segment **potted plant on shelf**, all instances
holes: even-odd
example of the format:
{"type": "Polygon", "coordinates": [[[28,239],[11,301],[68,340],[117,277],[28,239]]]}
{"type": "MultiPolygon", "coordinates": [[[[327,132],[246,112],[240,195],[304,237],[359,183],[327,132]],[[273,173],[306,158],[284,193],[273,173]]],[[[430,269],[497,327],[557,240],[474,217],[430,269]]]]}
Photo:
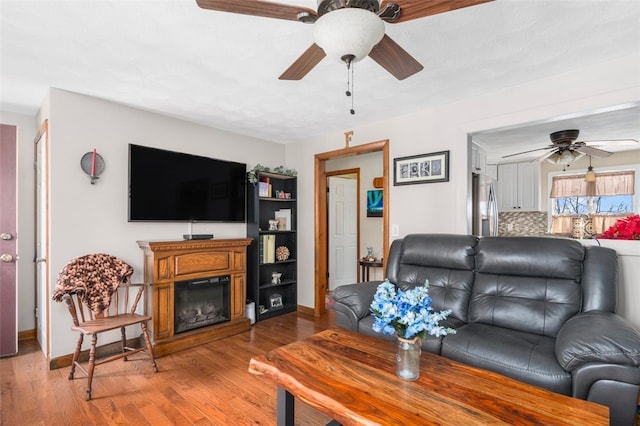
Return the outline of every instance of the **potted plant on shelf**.
{"type": "Polygon", "coordinates": [[[289,176],[297,176],[297,171],[294,169],[290,169],[285,167],[281,165],[274,168],[273,170],[266,166],[264,166],[259,163],[257,163],[252,169],[247,172],[247,178],[250,183],[255,185],[258,181],[258,174],[262,172],[271,173],[289,176]]]}

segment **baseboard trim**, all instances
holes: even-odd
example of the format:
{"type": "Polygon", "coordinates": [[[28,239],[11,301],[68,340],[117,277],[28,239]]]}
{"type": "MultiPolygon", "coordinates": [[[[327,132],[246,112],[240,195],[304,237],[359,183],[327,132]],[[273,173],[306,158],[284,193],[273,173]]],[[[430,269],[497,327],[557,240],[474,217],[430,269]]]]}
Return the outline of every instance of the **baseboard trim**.
{"type": "Polygon", "coordinates": [[[298,305],[297,308],[297,312],[303,314],[313,316],[315,315],[315,312],[313,308],[308,307],[300,305],[298,305]]]}
{"type": "Polygon", "coordinates": [[[36,338],[36,332],[35,328],[30,330],[26,330],[20,331],[18,333],[18,341],[22,341],[34,339],[36,338]]]}

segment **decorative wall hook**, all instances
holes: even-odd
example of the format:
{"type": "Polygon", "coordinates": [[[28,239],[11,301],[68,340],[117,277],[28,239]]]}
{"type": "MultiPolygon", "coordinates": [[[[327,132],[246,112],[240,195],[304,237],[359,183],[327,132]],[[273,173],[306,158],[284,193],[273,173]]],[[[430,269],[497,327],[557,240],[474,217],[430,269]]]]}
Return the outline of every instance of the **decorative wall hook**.
{"type": "Polygon", "coordinates": [[[91,184],[95,184],[95,182],[104,171],[105,163],[102,157],[97,153],[95,147],[92,152],[87,152],[82,156],[80,164],[83,171],[89,176],[91,180],[91,184]]]}

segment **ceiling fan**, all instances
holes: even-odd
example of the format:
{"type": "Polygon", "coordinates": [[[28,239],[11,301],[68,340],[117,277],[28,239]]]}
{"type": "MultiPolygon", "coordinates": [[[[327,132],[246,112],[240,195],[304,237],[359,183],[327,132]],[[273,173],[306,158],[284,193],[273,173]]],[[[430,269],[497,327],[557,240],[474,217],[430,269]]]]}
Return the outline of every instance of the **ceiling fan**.
{"type": "Polygon", "coordinates": [[[637,144],[638,140],[632,139],[594,140],[586,141],[577,141],[579,134],[579,130],[572,129],[570,130],[563,130],[554,132],[550,134],[551,144],[545,147],[516,153],[503,156],[502,158],[506,158],[528,153],[545,150],[546,152],[537,159],[540,161],[548,160],[554,163],[567,165],[574,161],[583,155],[589,155],[594,157],[603,158],[608,157],[614,153],[595,147],[606,145],[615,146],[637,144]]]}
{"type": "Polygon", "coordinates": [[[399,23],[491,1],[494,0],[433,0],[429,1],[417,0],[391,0],[318,0],[318,11],[306,7],[256,0],[196,0],[198,6],[205,9],[310,23],[314,25],[314,43],[278,78],[282,80],[300,80],[326,56],[334,57],[345,62],[347,66],[368,56],[398,79],[402,80],[422,70],[423,66],[385,33],[384,23],[399,23]]]}

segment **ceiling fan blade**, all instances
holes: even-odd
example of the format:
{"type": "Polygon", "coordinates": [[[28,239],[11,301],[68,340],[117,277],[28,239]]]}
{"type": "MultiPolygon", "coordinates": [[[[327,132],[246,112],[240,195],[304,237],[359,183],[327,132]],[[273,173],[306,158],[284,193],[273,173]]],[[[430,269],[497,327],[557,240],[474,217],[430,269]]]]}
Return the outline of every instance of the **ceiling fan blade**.
{"type": "Polygon", "coordinates": [[[612,152],[607,151],[584,145],[586,146],[579,146],[574,149],[579,152],[584,154],[589,155],[596,157],[603,158],[607,157],[613,154],[612,152]]]}
{"type": "Polygon", "coordinates": [[[314,43],[278,78],[281,80],[300,80],[318,64],[326,55],[323,49],[314,43]]]}
{"type": "Polygon", "coordinates": [[[597,140],[583,141],[586,145],[591,146],[601,146],[605,145],[612,146],[617,146],[634,145],[639,143],[638,140],[632,139],[612,139],[610,140],[597,140]]]}
{"type": "Polygon", "coordinates": [[[288,20],[298,21],[298,14],[303,13],[308,14],[315,17],[317,14],[315,10],[306,7],[283,4],[268,1],[252,0],[196,0],[198,6],[204,9],[257,16],[288,20]]]}
{"type": "Polygon", "coordinates": [[[542,163],[544,161],[556,152],[556,150],[551,150],[541,156],[539,156],[536,160],[542,163]]]}
{"type": "Polygon", "coordinates": [[[414,58],[387,35],[385,34],[379,44],[375,46],[369,54],[371,58],[399,80],[403,80],[412,75],[422,70],[423,66],[414,58]]]}
{"type": "Polygon", "coordinates": [[[502,157],[502,158],[506,158],[516,156],[523,154],[539,151],[544,150],[555,148],[555,146],[551,145],[543,148],[539,148],[531,150],[524,151],[516,153],[503,156],[502,157]]]}
{"type": "Polygon", "coordinates": [[[429,1],[419,0],[385,0],[381,2],[380,9],[383,10],[387,3],[397,3],[401,9],[400,16],[392,23],[397,23],[420,18],[446,12],[453,10],[477,5],[483,3],[489,2],[494,0],[460,0],[456,1],[444,0],[433,0],[429,1]]]}

